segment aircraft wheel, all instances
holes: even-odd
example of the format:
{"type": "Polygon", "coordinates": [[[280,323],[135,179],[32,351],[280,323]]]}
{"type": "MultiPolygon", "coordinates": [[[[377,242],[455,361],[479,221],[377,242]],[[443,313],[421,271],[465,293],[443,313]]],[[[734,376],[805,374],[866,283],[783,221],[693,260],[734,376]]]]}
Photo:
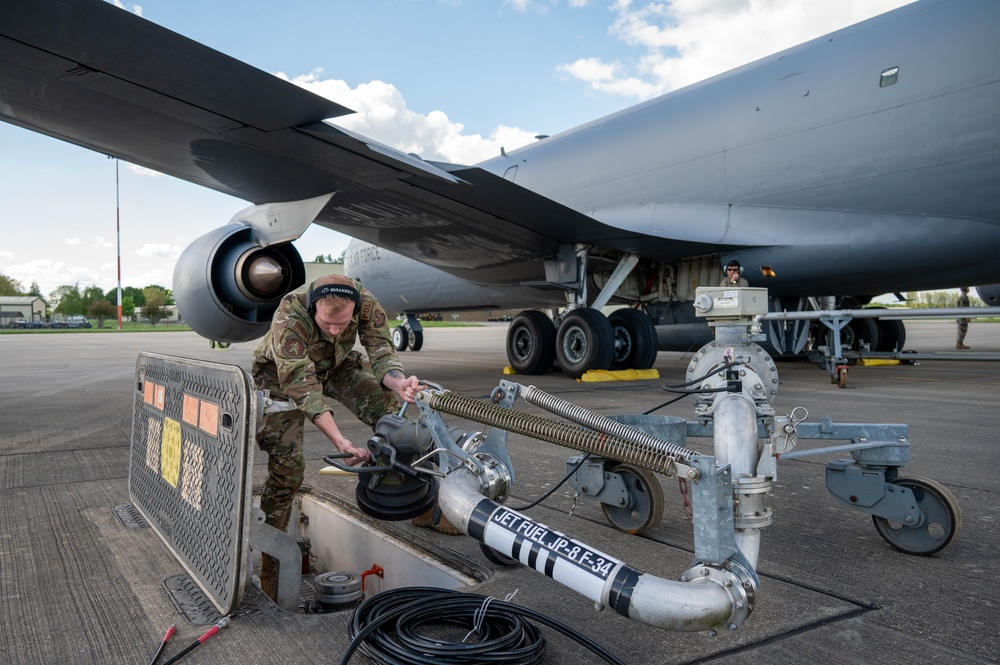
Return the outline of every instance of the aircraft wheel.
{"type": "Polygon", "coordinates": [[[555,347],[556,331],[551,319],[539,310],[526,310],[519,313],[513,320],[508,329],[506,344],[508,360],[511,366],[518,374],[531,375],[543,374],[550,369],[555,359],[555,347]]]}
{"type": "Polygon", "coordinates": [[[422,331],[410,331],[407,337],[407,345],[410,350],[414,351],[418,351],[422,348],[423,342],[423,336],[422,331]]]}
{"type": "Polygon", "coordinates": [[[396,326],[392,332],[392,343],[396,351],[406,351],[408,340],[407,330],[402,326],[396,326]]]}
{"type": "Polygon", "coordinates": [[[493,563],[503,566],[511,566],[520,565],[520,561],[508,556],[489,546],[484,543],[480,542],[480,549],[486,558],[493,563]]]}
{"type": "Polygon", "coordinates": [[[847,387],[848,372],[847,368],[842,368],[837,375],[837,384],[839,388],[843,389],[847,387]]]}
{"type": "Polygon", "coordinates": [[[588,371],[609,369],[611,363],[613,347],[611,326],[607,318],[600,312],[591,308],[580,308],[570,311],[564,318],[557,332],[555,349],[556,357],[562,371],[572,378],[578,378],[588,371]]]}
{"type": "Polygon", "coordinates": [[[913,477],[893,479],[892,484],[903,486],[911,490],[922,515],[921,523],[912,527],[873,515],[873,522],[880,536],[896,549],[909,554],[928,556],[942,550],[954,541],[960,533],[962,524],[962,514],[956,499],[944,486],[930,479],[913,477]]]}
{"type": "Polygon", "coordinates": [[[615,311],[608,317],[612,330],[612,337],[614,346],[610,368],[614,370],[629,369],[650,369],[655,362],[658,350],[658,341],[655,326],[648,315],[638,310],[627,308],[615,311]]]}
{"type": "MultiPolygon", "coordinates": [[[[841,329],[841,341],[843,349],[860,350],[866,343],[871,351],[878,348],[879,340],[879,330],[873,319],[863,318],[854,318],[841,329]]],[[[833,347],[832,341],[829,337],[832,331],[827,331],[827,346],[833,347]]]]}
{"type": "Polygon", "coordinates": [[[876,320],[879,334],[879,342],[876,350],[887,352],[902,352],[906,339],[906,332],[904,323],[900,320],[876,320]]]}
{"type": "Polygon", "coordinates": [[[620,463],[609,470],[620,475],[628,488],[632,503],[631,507],[619,507],[603,503],[601,507],[608,521],[617,529],[628,534],[639,534],[656,525],[662,517],[665,503],[661,487],[655,475],[648,470],[620,463]]]}

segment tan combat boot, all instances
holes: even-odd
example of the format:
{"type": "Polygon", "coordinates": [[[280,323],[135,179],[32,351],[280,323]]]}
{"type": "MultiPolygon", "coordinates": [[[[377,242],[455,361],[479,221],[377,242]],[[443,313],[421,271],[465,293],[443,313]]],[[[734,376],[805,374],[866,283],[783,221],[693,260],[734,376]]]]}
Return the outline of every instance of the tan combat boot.
{"type": "Polygon", "coordinates": [[[463,533],[449,521],[446,517],[442,515],[439,507],[436,506],[423,514],[410,520],[417,527],[432,528],[440,533],[447,535],[463,535],[463,533]]]}

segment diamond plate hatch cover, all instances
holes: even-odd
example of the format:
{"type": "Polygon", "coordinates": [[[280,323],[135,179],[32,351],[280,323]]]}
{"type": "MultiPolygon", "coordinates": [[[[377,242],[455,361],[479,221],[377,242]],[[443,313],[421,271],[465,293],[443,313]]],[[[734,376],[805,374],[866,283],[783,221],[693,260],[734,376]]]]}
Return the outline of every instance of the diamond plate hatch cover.
{"type": "Polygon", "coordinates": [[[252,450],[258,406],[249,375],[238,366],[143,352],[137,360],[129,470],[129,491],[132,502],[222,614],[227,616],[242,601],[249,537],[252,482],[252,450]]]}

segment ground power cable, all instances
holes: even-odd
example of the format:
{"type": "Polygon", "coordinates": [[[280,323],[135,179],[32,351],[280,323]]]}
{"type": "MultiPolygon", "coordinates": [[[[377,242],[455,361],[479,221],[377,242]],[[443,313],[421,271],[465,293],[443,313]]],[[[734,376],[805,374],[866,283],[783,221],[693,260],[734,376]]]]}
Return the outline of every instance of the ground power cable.
{"type": "Polygon", "coordinates": [[[545,638],[532,621],[548,626],[577,642],[605,661],[614,665],[626,665],[623,661],[580,632],[548,616],[524,607],[482,595],[429,587],[403,587],[381,593],[365,601],[354,610],[348,628],[351,641],[339,664],[346,665],[357,650],[382,665],[438,665],[443,662],[455,665],[472,665],[488,663],[499,665],[535,665],[542,662],[546,645],[545,638]],[[465,640],[449,642],[438,634],[431,636],[426,629],[435,627],[459,628],[465,640]]]}

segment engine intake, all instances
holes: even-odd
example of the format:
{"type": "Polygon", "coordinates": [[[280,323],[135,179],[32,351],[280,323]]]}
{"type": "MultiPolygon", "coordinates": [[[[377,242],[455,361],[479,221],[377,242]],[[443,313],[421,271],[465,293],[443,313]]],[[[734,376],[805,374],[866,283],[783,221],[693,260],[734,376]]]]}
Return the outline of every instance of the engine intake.
{"type": "Polygon", "coordinates": [[[256,240],[252,227],[242,223],[234,223],[214,230],[198,238],[183,251],[175,267],[173,281],[174,296],[183,319],[197,332],[206,338],[228,342],[246,342],[262,336],[267,330],[281,298],[287,293],[305,282],[305,268],[298,251],[289,243],[261,247],[256,240]]]}

